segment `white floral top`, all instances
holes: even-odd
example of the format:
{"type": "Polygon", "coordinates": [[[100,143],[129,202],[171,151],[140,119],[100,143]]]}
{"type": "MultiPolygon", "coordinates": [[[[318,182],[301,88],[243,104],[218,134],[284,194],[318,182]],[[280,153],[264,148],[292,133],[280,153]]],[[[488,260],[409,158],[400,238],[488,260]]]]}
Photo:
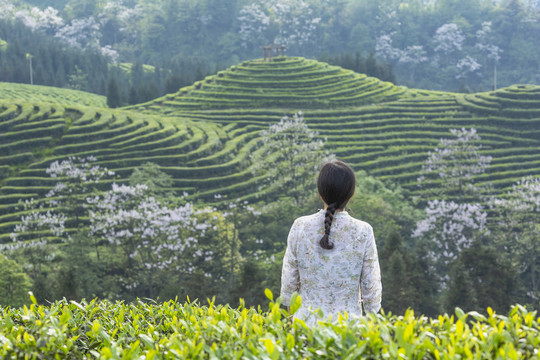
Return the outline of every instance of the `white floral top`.
{"type": "Polygon", "coordinates": [[[350,314],[362,315],[361,302],[366,312],[378,312],[380,308],[382,288],[378,256],[372,228],[368,223],[353,218],[345,211],[336,211],[330,232],[330,239],[334,244],[334,248],[330,250],[321,248],[319,242],[324,232],[325,209],[314,214],[296,219],[289,233],[283,264],[281,283],[281,296],[283,305],[289,305],[292,293],[297,292],[301,296],[302,304],[295,317],[302,318],[309,324],[316,324],[316,318],[309,309],[321,308],[326,318],[330,314],[335,320],[337,313],[346,311],[350,314]]]}

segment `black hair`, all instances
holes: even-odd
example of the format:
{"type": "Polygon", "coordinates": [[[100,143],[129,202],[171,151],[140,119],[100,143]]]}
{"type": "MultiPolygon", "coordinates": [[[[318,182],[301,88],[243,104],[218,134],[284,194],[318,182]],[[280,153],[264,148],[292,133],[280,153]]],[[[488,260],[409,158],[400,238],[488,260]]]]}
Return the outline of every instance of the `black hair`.
{"type": "Polygon", "coordinates": [[[330,230],[336,210],[340,210],[344,209],[348,202],[354,194],[356,182],[354,172],[351,167],[344,162],[339,160],[333,160],[324,164],[320,170],[317,182],[318,190],[320,196],[327,205],[324,224],[325,226],[325,232],[320,241],[320,246],[325,249],[333,249],[334,245],[329,240],[330,230]]]}

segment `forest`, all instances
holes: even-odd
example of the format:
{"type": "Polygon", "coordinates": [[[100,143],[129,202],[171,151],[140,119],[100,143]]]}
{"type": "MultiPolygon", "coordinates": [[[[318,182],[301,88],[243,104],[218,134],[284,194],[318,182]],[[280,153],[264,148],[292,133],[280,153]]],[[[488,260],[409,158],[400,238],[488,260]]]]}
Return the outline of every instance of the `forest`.
{"type": "Polygon", "coordinates": [[[108,1],[80,0],[46,1],[0,2],[0,20],[6,23],[0,37],[7,49],[0,53],[1,81],[29,82],[29,70],[24,69],[25,55],[30,52],[36,68],[36,80],[41,85],[65,86],[102,94],[106,94],[106,84],[114,79],[119,85],[123,104],[133,104],[171,92],[238,62],[262,56],[261,46],[274,43],[286,46],[287,55],[316,58],[413,88],[466,92],[486,91],[518,83],[533,84],[539,81],[538,49],[534,42],[540,35],[538,3],[532,0],[478,0],[396,1],[343,0],[335,1],[312,0],[278,1],[218,0],[108,1]],[[109,66],[127,63],[136,65],[136,74],[103,70],[105,61],[109,66]],[[92,53],[96,60],[90,63],[72,58],[75,50],[92,53]],[[41,50],[31,44],[39,43],[41,34],[49,37],[48,50],[41,50]],[[377,61],[388,70],[374,69],[370,62],[377,61]],[[65,63],[54,58],[66,50],[65,63]],[[157,71],[139,71],[144,63],[157,71]],[[12,27],[13,23],[23,24],[28,32],[16,26],[12,27]],[[142,101],[136,101],[140,92],[142,101]]]}

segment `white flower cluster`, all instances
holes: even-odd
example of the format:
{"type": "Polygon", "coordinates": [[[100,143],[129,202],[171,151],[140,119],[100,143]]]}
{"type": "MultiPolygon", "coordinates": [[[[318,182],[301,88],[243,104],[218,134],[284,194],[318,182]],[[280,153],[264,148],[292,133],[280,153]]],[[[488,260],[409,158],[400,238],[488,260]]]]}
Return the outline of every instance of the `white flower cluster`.
{"type": "Polygon", "coordinates": [[[24,210],[27,215],[23,215],[20,222],[16,225],[14,230],[10,235],[13,242],[16,242],[21,234],[27,232],[34,232],[48,230],[52,232],[55,236],[59,237],[63,235],[65,231],[65,223],[68,219],[65,215],[52,212],[50,209],[45,211],[42,204],[39,204],[32,199],[30,201],[26,200],[23,204],[24,210]]]}
{"type": "Polygon", "coordinates": [[[434,36],[434,40],[436,43],[435,51],[443,53],[445,55],[458,51],[462,50],[463,45],[465,38],[462,31],[457,24],[453,23],[449,23],[441,26],[437,29],[434,36]]]}
{"type": "Polygon", "coordinates": [[[446,266],[451,262],[456,259],[462,250],[469,247],[475,238],[476,234],[483,232],[487,234],[486,222],[487,214],[480,204],[459,204],[453,201],[437,200],[432,200],[428,202],[426,210],[426,218],[418,222],[412,236],[414,238],[420,238],[427,239],[431,247],[430,256],[433,262],[445,265],[446,266]]]}
{"type": "Polygon", "coordinates": [[[307,2],[303,0],[279,0],[275,1],[265,0],[261,0],[244,6],[240,11],[238,19],[240,26],[239,34],[242,41],[242,46],[246,48],[250,46],[260,46],[263,42],[267,43],[274,42],[287,47],[293,46],[297,46],[301,47],[307,44],[313,44],[320,26],[321,18],[316,16],[311,5],[307,2]]]}
{"type": "Polygon", "coordinates": [[[496,63],[500,60],[502,51],[499,47],[495,45],[488,39],[490,34],[492,30],[491,28],[492,24],[491,22],[482,22],[482,29],[477,31],[476,35],[477,41],[475,47],[481,51],[487,54],[488,59],[492,60],[496,63]]]}
{"type": "Polygon", "coordinates": [[[468,129],[463,128],[461,129],[451,129],[450,132],[456,137],[452,139],[441,139],[439,144],[433,151],[428,153],[428,158],[422,168],[422,176],[418,178],[419,183],[423,182],[425,174],[434,173],[444,180],[445,185],[453,187],[461,187],[465,185],[473,189],[473,185],[469,183],[474,175],[483,173],[490,165],[492,158],[489,156],[480,155],[481,145],[475,143],[481,140],[474,128],[468,129]]]}
{"type": "MultiPolygon", "coordinates": [[[[148,187],[141,184],[134,186],[121,185],[113,184],[111,190],[101,195],[86,198],[90,219],[90,234],[105,239],[112,245],[121,247],[129,257],[133,259],[139,257],[147,269],[164,269],[179,261],[178,255],[197,244],[198,238],[203,236],[209,225],[197,222],[197,216],[208,210],[195,210],[192,205],[188,203],[180,207],[169,208],[147,193],[148,187]]],[[[206,252],[199,255],[211,260],[212,253],[206,252]]]]}
{"type": "Polygon", "coordinates": [[[36,7],[26,8],[19,8],[14,5],[15,2],[3,0],[0,3],[0,19],[5,20],[19,20],[26,26],[33,30],[53,30],[60,27],[64,24],[63,19],[58,14],[59,11],[50,6],[43,10],[36,7]]]}
{"type": "Polygon", "coordinates": [[[113,176],[114,172],[98,165],[91,164],[97,161],[96,157],[89,156],[85,158],[75,157],[70,157],[66,160],[52,162],[45,172],[53,178],[63,179],[57,183],[54,188],[47,193],[46,197],[59,196],[63,194],[76,192],[83,193],[89,192],[88,185],[92,184],[96,184],[103,178],[107,176],[113,176]]]}
{"type": "Polygon", "coordinates": [[[467,76],[468,74],[473,73],[477,71],[481,68],[481,64],[478,63],[475,58],[472,57],[468,55],[467,56],[459,60],[456,66],[459,71],[459,72],[456,76],[456,78],[463,78],[467,76]]]}

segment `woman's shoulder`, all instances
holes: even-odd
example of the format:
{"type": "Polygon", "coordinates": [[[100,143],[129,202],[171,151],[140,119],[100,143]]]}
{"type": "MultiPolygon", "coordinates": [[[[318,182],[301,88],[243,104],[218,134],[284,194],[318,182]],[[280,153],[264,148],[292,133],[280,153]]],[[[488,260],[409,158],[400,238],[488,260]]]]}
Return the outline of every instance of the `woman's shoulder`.
{"type": "Polygon", "coordinates": [[[350,222],[350,226],[351,225],[360,231],[370,233],[368,232],[373,232],[373,229],[371,225],[367,222],[354,217],[346,213],[345,215],[346,219],[350,222]]]}
{"type": "Polygon", "coordinates": [[[313,222],[314,221],[320,220],[321,217],[324,217],[324,210],[320,210],[315,213],[308,215],[301,216],[295,219],[293,226],[296,225],[296,226],[304,224],[313,222]]]}

